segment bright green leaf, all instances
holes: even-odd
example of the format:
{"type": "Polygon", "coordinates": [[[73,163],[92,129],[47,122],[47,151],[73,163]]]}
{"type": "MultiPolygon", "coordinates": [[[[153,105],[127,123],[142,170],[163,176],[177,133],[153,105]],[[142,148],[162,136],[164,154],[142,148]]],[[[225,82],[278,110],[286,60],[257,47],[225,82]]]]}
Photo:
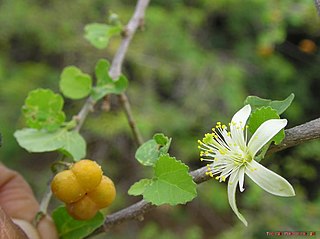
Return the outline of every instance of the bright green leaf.
{"type": "Polygon", "coordinates": [[[146,166],[153,166],[154,164],[157,160],[160,154],[159,151],[159,145],[154,141],[156,140],[151,139],[146,142],[139,147],[136,152],[135,157],[140,163],[146,166]]]}
{"type": "Polygon", "coordinates": [[[279,115],[283,113],[291,104],[294,98],[294,94],[292,93],[285,99],[281,101],[276,100],[274,101],[273,101],[269,99],[263,99],[259,97],[255,96],[248,96],[245,101],[245,104],[250,104],[253,109],[254,110],[261,107],[265,107],[269,106],[274,109],[276,110],[279,115]]]}
{"type": "Polygon", "coordinates": [[[144,192],[146,187],[150,185],[152,182],[152,180],[150,179],[141,179],[141,180],[132,185],[128,191],[128,194],[130,195],[139,196],[137,195],[142,195],[144,192]]]}
{"type": "Polygon", "coordinates": [[[80,239],[84,238],[89,235],[96,229],[100,227],[103,224],[104,220],[104,216],[99,211],[92,219],[83,221],[76,220],[71,217],[68,213],[65,207],[66,206],[61,206],[57,208],[52,212],[52,217],[55,223],[59,236],[60,239],[80,239]]]}
{"type": "Polygon", "coordinates": [[[64,69],[61,75],[60,84],[60,89],[63,94],[67,97],[71,99],[80,99],[85,97],[88,96],[91,91],[92,85],[92,81],[91,77],[87,74],[83,73],[80,69],[74,66],[69,66],[65,68],[64,69]]]}
{"type": "Polygon", "coordinates": [[[66,153],[68,156],[72,156],[75,160],[79,160],[85,157],[86,153],[86,143],[82,136],[77,132],[73,131],[66,131],[66,132],[64,135],[64,144],[62,148],[61,147],[62,152],[66,153]]]}
{"type": "Polygon", "coordinates": [[[104,85],[113,83],[113,81],[108,72],[110,67],[110,63],[106,60],[104,59],[100,59],[97,63],[95,67],[95,72],[97,80],[97,86],[102,86],[104,85]]]}
{"type": "Polygon", "coordinates": [[[103,49],[103,48],[107,47],[108,44],[111,37],[118,35],[120,35],[121,31],[122,31],[122,27],[118,25],[110,25],[97,23],[93,23],[91,24],[87,24],[84,29],[85,31],[85,38],[94,46],[99,49],[103,49]]]}
{"type": "Polygon", "coordinates": [[[116,94],[119,94],[126,90],[126,89],[128,86],[128,80],[124,75],[120,75],[120,76],[115,82],[114,80],[115,84],[115,87],[116,91],[112,93],[116,94]]]}
{"type": "Polygon", "coordinates": [[[80,134],[76,132],[63,129],[53,132],[49,132],[42,130],[38,130],[27,128],[20,130],[16,131],[14,135],[18,142],[20,146],[30,152],[49,152],[51,151],[60,150],[65,153],[69,156],[72,156],[76,161],[84,157],[86,152],[86,144],[84,140],[80,134]]]}
{"type": "MultiPolygon", "coordinates": [[[[270,119],[278,119],[280,118],[276,110],[269,106],[267,107],[263,107],[259,108],[252,112],[251,116],[250,116],[248,124],[249,128],[249,131],[253,134],[259,127],[262,123],[270,119]]],[[[285,136],[284,129],[283,129],[270,140],[275,142],[275,144],[280,144],[282,140],[283,140],[285,136]]]]}
{"type": "Polygon", "coordinates": [[[14,133],[14,135],[18,142],[20,146],[30,152],[44,152],[53,151],[63,147],[64,143],[61,139],[63,134],[63,130],[61,130],[54,132],[48,132],[43,130],[39,130],[27,128],[21,130],[19,130],[14,133]]]}
{"type": "Polygon", "coordinates": [[[25,103],[22,109],[24,117],[25,117],[27,125],[31,128],[40,129],[45,129],[49,131],[54,131],[58,129],[62,124],[65,120],[65,115],[62,110],[64,102],[62,97],[58,94],[56,94],[50,90],[44,89],[37,89],[29,92],[28,96],[25,101],[25,103]]]}
{"type": "Polygon", "coordinates": [[[178,161],[168,155],[162,155],[156,163],[154,168],[155,172],[155,176],[151,184],[146,187],[143,195],[145,200],[155,205],[168,204],[172,205],[183,204],[190,201],[197,196],[196,185],[192,179],[191,175],[188,172],[188,167],[180,161],[178,161]]]}
{"type": "MultiPolygon", "coordinates": [[[[161,145],[157,143],[155,139],[151,139],[146,142],[139,147],[136,152],[135,157],[140,163],[146,166],[153,166],[158,159],[162,154],[166,154],[168,151],[171,143],[171,139],[167,140],[166,144],[165,145],[161,145]]],[[[154,137],[158,138],[160,136],[155,136],[160,134],[158,134],[157,133],[154,137]]]]}
{"type": "Polygon", "coordinates": [[[169,140],[169,138],[163,134],[161,133],[157,133],[159,134],[155,134],[153,137],[153,138],[156,142],[158,144],[162,146],[165,146],[169,140]]]}
{"type": "Polygon", "coordinates": [[[92,91],[92,98],[96,101],[104,97],[105,95],[110,94],[120,94],[126,89],[128,85],[128,81],[126,77],[122,75],[118,78],[118,80],[107,83],[106,84],[94,87],[92,91]]]}

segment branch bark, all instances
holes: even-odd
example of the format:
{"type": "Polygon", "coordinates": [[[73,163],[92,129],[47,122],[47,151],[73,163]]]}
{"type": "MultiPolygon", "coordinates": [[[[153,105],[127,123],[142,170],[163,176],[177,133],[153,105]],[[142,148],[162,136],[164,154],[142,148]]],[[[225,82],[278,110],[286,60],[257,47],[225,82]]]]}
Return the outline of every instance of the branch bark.
{"type": "MultiPolygon", "coordinates": [[[[273,146],[269,148],[267,154],[269,154],[284,150],[284,149],[298,145],[314,139],[320,139],[320,118],[319,118],[306,123],[292,128],[285,131],[286,137],[280,145],[273,146]]],[[[133,219],[143,219],[143,215],[155,207],[154,205],[143,200],[142,200],[130,206],[112,214],[106,217],[103,227],[105,231],[111,228],[115,225],[119,224],[125,221],[133,219]]],[[[195,183],[199,184],[213,178],[206,174],[207,168],[206,166],[190,172],[190,173],[195,183]]]]}
{"type": "Polygon", "coordinates": [[[284,140],[278,145],[272,145],[269,149],[267,153],[268,154],[269,154],[289,148],[307,141],[315,139],[320,138],[320,118],[313,120],[304,124],[294,127],[285,131],[286,136],[284,140]]]}

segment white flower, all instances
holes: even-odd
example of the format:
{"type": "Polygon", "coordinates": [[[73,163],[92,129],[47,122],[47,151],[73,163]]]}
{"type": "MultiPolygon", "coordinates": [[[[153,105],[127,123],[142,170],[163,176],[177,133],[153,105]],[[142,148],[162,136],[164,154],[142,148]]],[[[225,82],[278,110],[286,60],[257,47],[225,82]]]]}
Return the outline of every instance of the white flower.
{"type": "Polygon", "coordinates": [[[200,155],[202,160],[209,161],[207,174],[211,176],[218,175],[215,178],[220,181],[225,181],[229,176],[228,187],[228,200],[231,207],[234,212],[243,223],[247,226],[247,222],[237,208],[235,197],[237,183],[241,192],[244,192],[244,175],[246,174],[259,186],[266,191],[274,195],[287,197],[295,195],[294,189],[287,180],[266,168],[254,160],[257,153],[265,145],[282,129],[287,125],[287,119],[270,119],[261,124],[252,136],[247,144],[247,128],[246,123],[251,111],[250,105],[246,105],[234,115],[229,125],[230,131],[227,131],[227,126],[218,122],[212,133],[206,134],[203,141],[199,141],[201,151],[200,155]]]}

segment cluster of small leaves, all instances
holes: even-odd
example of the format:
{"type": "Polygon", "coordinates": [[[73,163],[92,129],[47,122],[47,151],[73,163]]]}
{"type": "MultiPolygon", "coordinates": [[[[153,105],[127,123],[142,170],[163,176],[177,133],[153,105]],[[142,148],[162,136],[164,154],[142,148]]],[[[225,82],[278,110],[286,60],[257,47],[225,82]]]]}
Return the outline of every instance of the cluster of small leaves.
{"type": "MultiPolygon", "coordinates": [[[[70,122],[66,122],[66,117],[63,111],[64,100],[62,96],[48,89],[37,89],[30,92],[23,107],[23,114],[26,120],[27,129],[17,130],[14,135],[20,146],[30,152],[45,152],[58,150],[64,154],[76,160],[83,158],[86,154],[86,143],[82,136],[74,129],[78,122],[74,118],[70,122]]],[[[59,84],[60,90],[64,96],[73,100],[77,100],[89,96],[93,101],[97,101],[109,94],[120,94],[127,88],[128,82],[125,76],[121,75],[118,79],[112,79],[109,74],[110,63],[106,60],[102,59],[97,62],[95,69],[96,85],[93,85],[93,81],[91,76],[83,72],[75,66],[69,66],[65,67],[61,75],[59,84]]],[[[117,15],[113,13],[109,18],[109,24],[92,23],[85,26],[85,38],[94,46],[100,49],[106,47],[111,37],[119,35],[122,31],[122,25],[119,20],[117,15]]]]}
{"type": "MultiPolygon", "coordinates": [[[[270,119],[280,119],[280,115],[290,106],[294,98],[294,94],[290,94],[287,98],[281,101],[277,100],[263,99],[259,97],[255,96],[248,96],[245,101],[245,104],[249,104],[252,108],[252,112],[249,119],[248,124],[250,133],[253,134],[259,127],[262,123],[270,119]]],[[[256,160],[259,161],[263,158],[269,146],[273,141],[277,145],[281,143],[285,136],[284,128],[278,134],[274,136],[266,146],[262,149],[261,153],[257,156],[256,160]]]]}
{"type": "Polygon", "coordinates": [[[137,160],[144,166],[152,166],[154,170],[154,177],[151,179],[143,179],[132,185],[128,192],[131,195],[143,195],[143,199],[155,205],[169,204],[172,205],[183,204],[192,200],[197,194],[196,189],[196,185],[188,171],[189,171],[188,166],[171,156],[167,153],[170,147],[171,139],[162,134],[156,134],[153,138],[139,147],[135,155],[137,160]]]}
{"type": "MultiPolygon", "coordinates": [[[[75,160],[79,160],[86,156],[86,143],[82,136],[74,129],[77,124],[75,118],[66,123],[66,117],[63,111],[64,100],[61,95],[48,89],[35,89],[28,94],[22,109],[26,122],[27,127],[21,130],[17,130],[14,135],[20,146],[30,152],[45,152],[58,150],[59,151],[75,160]]],[[[78,68],[74,66],[69,66],[64,69],[61,75],[59,84],[60,90],[65,97],[75,100],[90,96],[95,102],[109,94],[120,94],[127,88],[128,80],[122,74],[115,82],[109,75],[109,61],[101,59],[97,63],[95,69],[95,73],[97,84],[93,86],[93,81],[91,76],[83,72],[78,68]]]]}

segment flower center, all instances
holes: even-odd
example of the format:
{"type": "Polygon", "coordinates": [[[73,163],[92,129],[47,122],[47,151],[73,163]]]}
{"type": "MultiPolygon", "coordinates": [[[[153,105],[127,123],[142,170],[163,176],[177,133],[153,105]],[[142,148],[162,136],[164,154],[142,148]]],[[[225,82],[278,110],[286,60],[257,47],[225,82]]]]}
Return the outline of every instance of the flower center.
{"type": "Polygon", "coordinates": [[[214,177],[214,175],[219,175],[215,178],[221,181],[225,181],[228,176],[235,171],[242,167],[246,167],[248,163],[252,161],[252,156],[248,153],[248,149],[246,144],[247,140],[247,131],[248,127],[241,122],[235,123],[236,122],[231,122],[228,127],[218,122],[211,132],[206,134],[202,141],[198,141],[200,151],[201,161],[211,162],[211,164],[208,164],[207,175],[214,177]]]}

